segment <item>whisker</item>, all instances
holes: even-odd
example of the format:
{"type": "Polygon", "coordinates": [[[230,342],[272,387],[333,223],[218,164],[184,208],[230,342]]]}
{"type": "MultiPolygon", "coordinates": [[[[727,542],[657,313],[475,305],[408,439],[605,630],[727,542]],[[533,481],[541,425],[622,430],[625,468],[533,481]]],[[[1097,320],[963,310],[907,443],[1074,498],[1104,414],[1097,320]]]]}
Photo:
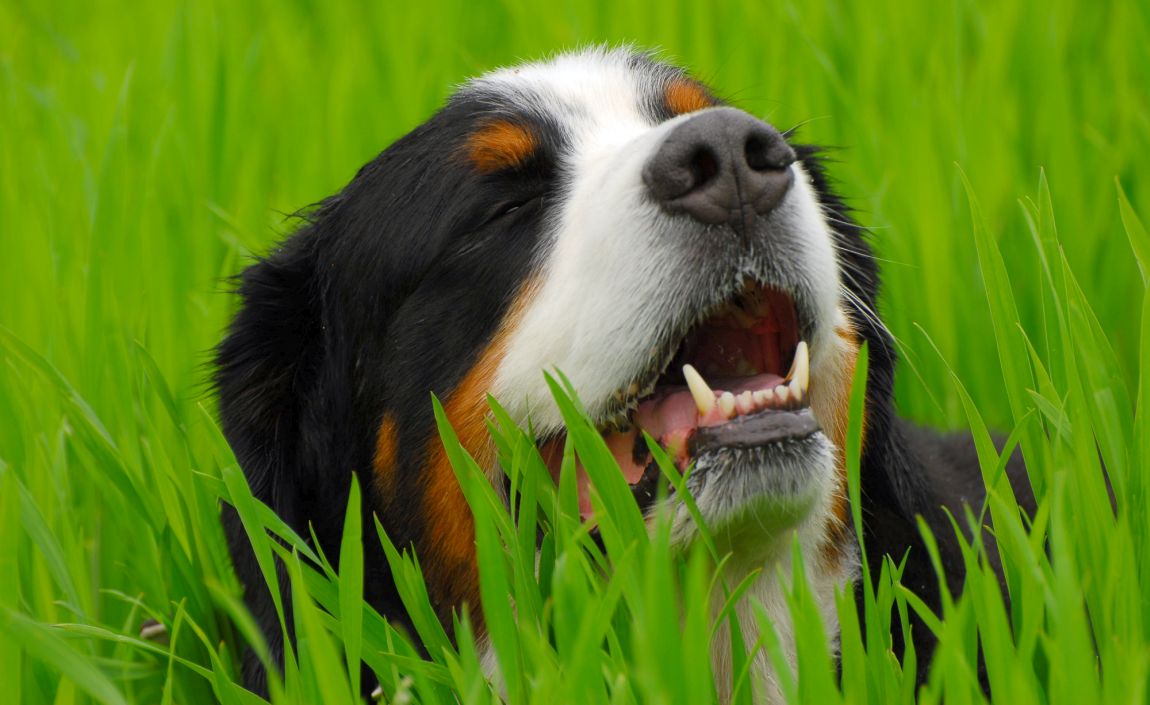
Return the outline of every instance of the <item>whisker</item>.
{"type": "MultiPolygon", "coordinates": [[[[866,250],[854,248],[842,243],[836,243],[836,249],[855,255],[865,259],[886,264],[891,264],[911,268],[918,268],[914,264],[877,256],[871,252],[866,250]]],[[[841,266],[857,267],[857,264],[852,262],[840,262],[841,266]]]]}
{"type": "Polygon", "coordinates": [[[824,214],[824,219],[826,222],[844,226],[844,227],[855,228],[865,232],[871,232],[879,230],[888,230],[892,227],[888,225],[872,226],[862,226],[857,223],[828,216],[824,214]]]}
{"type": "MultiPolygon", "coordinates": [[[[840,291],[849,302],[854,305],[868,323],[885,333],[901,351],[906,351],[906,346],[882,321],[874,310],[856,294],[845,286],[840,285],[840,291]]],[[[858,282],[847,270],[842,273],[854,284],[858,287],[858,282]]]]}
{"type": "Polygon", "coordinates": [[[802,121],[781,132],[784,138],[789,138],[799,129],[818,120],[824,120],[830,116],[822,116],[812,117],[802,121]]]}

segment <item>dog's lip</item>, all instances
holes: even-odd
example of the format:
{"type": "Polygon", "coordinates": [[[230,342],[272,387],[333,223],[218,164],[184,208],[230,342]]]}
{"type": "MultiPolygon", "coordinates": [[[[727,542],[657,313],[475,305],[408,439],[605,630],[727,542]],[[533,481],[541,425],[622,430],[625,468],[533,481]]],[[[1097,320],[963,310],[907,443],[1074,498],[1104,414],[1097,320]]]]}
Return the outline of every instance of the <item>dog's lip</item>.
{"type": "MultiPolygon", "coordinates": [[[[789,444],[803,441],[823,431],[809,406],[795,409],[768,409],[735,417],[720,423],[672,429],[656,439],[681,471],[685,471],[693,461],[697,461],[711,453],[755,449],[782,450],[789,444]]],[[[644,436],[637,428],[630,432],[605,434],[604,439],[611,454],[615,456],[641,510],[649,508],[658,496],[660,485],[667,487],[668,496],[674,492],[647,448],[644,436]]],[[[540,451],[558,483],[558,471],[566,436],[560,436],[542,444],[540,451]]],[[[580,513],[585,520],[593,515],[588,474],[576,465],[580,513]]],[[[699,468],[694,474],[706,473],[706,468],[699,468]]]]}
{"type": "MultiPolygon", "coordinates": [[[[666,387],[642,402],[631,416],[632,425],[628,428],[604,431],[603,439],[642,508],[650,506],[661,478],[647,446],[644,432],[659,443],[681,471],[686,471],[692,462],[709,452],[722,449],[761,448],[809,437],[821,429],[810,408],[808,390],[809,361],[806,343],[800,343],[792,368],[786,379],[770,372],[745,377],[712,379],[718,389],[712,389],[693,368],[688,376],[688,386],[666,387]],[[756,395],[772,390],[793,391],[794,397],[775,397],[760,403],[756,395]]],[[[557,482],[564,437],[545,441],[539,449],[557,482]]],[[[585,473],[581,469],[578,476],[581,513],[587,518],[592,511],[585,473]]]]}
{"type": "MultiPolygon", "coordinates": [[[[790,433],[802,433],[808,424],[798,425],[785,423],[786,415],[770,422],[773,412],[791,412],[809,407],[810,355],[807,343],[801,340],[796,347],[791,367],[786,377],[768,371],[741,377],[715,377],[709,382],[690,364],[684,365],[683,374],[687,386],[674,386],[657,391],[650,399],[644,400],[630,417],[632,423],[659,441],[673,456],[680,469],[685,469],[695,454],[690,443],[701,432],[704,446],[713,446],[727,440],[741,444],[752,444],[762,435],[762,443],[769,443],[790,433]]],[[[605,433],[608,442],[619,433],[631,439],[634,447],[630,454],[615,453],[629,482],[636,482],[647,456],[646,449],[637,445],[637,431],[633,428],[605,433]]]]}
{"type": "Polygon", "coordinates": [[[723,424],[699,427],[689,440],[689,454],[696,458],[705,453],[727,448],[742,449],[762,447],[774,443],[805,439],[821,431],[821,427],[809,407],[793,410],[765,410],[755,414],[736,417],[723,424]]]}
{"type": "MultiPolygon", "coordinates": [[[[676,387],[642,404],[632,417],[636,427],[652,436],[672,456],[680,470],[685,470],[691,461],[698,458],[700,452],[724,445],[743,447],[768,444],[794,435],[806,437],[819,427],[810,410],[808,362],[806,344],[800,344],[797,362],[786,379],[770,372],[741,378],[713,380],[718,389],[712,390],[696,371],[690,370],[688,387],[676,387]],[[805,410],[807,415],[795,415],[805,410]],[[816,429],[807,428],[813,422],[816,429]]],[[[631,455],[632,468],[616,453],[628,482],[635,482],[637,467],[647,460],[647,448],[636,445],[631,455]]],[[[620,434],[638,444],[638,431],[607,432],[606,439],[620,434]]]]}
{"type": "MultiPolygon", "coordinates": [[[[790,439],[807,438],[819,428],[812,414],[790,414],[809,407],[810,348],[803,338],[803,319],[790,291],[746,279],[741,289],[683,333],[668,362],[645,384],[632,383],[612,394],[619,407],[597,423],[604,441],[643,509],[649,506],[657,481],[663,482],[646,443],[645,434],[655,440],[683,473],[701,456],[725,445],[734,449],[770,446],[790,439]]],[[[557,482],[565,434],[540,441],[540,451],[557,482]]],[[[591,512],[586,473],[579,469],[580,507],[585,516],[591,512]]]]}

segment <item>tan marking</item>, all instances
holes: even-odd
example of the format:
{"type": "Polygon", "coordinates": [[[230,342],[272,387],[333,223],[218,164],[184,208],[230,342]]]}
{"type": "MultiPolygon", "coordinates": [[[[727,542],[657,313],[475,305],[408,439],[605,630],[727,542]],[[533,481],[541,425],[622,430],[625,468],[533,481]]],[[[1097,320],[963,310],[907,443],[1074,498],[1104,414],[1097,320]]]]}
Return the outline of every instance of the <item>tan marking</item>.
{"type": "MultiPolygon", "coordinates": [[[[474,528],[473,517],[437,432],[430,442],[423,500],[426,525],[433,530],[434,542],[422,547],[424,572],[430,587],[439,589],[440,594],[433,595],[442,618],[448,618],[451,610],[466,602],[478,607],[478,578],[474,553],[474,528]]],[[[483,467],[488,467],[493,459],[485,427],[486,408],[485,395],[492,381],[501,351],[498,338],[488,349],[452,394],[444,409],[463,447],[483,467]]]]}
{"type": "Polygon", "coordinates": [[[664,90],[664,100],[667,107],[673,114],[678,115],[697,111],[715,105],[715,101],[700,84],[685,78],[680,78],[671,81],[664,90]]]}
{"type": "Polygon", "coordinates": [[[477,169],[484,173],[490,173],[517,166],[527,159],[537,147],[536,137],[526,126],[505,120],[495,120],[485,124],[479,129],[470,135],[465,145],[468,158],[477,169]]]}
{"type": "MultiPolygon", "coordinates": [[[[813,411],[822,424],[825,433],[835,448],[837,476],[831,506],[831,517],[828,522],[828,530],[821,547],[822,557],[825,566],[832,569],[838,567],[844,557],[843,551],[850,524],[845,450],[849,420],[849,410],[852,387],[860,343],[857,334],[852,327],[836,327],[835,333],[843,342],[838,353],[839,359],[832,369],[811,378],[811,395],[813,411]]],[[[862,447],[866,441],[866,415],[864,406],[862,433],[862,447]]]]}
{"type": "MultiPolygon", "coordinates": [[[[441,620],[450,627],[452,610],[466,603],[471,605],[473,619],[480,619],[477,563],[475,556],[474,521],[465,497],[452,468],[439,434],[435,431],[428,447],[428,462],[424,469],[426,483],[422,501],[426,525],[432,529],[432,541],[420,547],[422,568],[441,620]]],[[[512,303],[499,329],[473,366],[444,402],[444,411],[462,446],[486,472],[494,467],[496,456],[487,428],[488,407],[487,397],[510,338],[534,289],[531,284],[522,289],[516,301],[512,303]]]]}
{"type": "Polygon", "coordinates": [[[397,436],[394,417],[389,411],[384,416],[377,434],[375,455],[373,461],[373,467],[377,485],[381,496],[388,498],[394,493],[394,475],[397,456],[397,436]]]}

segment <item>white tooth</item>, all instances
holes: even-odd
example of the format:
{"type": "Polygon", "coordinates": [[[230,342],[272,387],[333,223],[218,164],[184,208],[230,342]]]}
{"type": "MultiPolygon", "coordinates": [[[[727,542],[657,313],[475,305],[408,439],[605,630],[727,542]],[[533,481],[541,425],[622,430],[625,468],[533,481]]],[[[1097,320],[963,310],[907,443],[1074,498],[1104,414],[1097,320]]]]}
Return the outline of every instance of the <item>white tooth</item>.
{"type": "Polygon", "coordinates": [[[731,392],[726,391],[718,398],[718,404],[725,416],[729,418],[734,415],[736,402],[735,397],[731,392]]]}
{"type": "Polygon", "coordinates": [[[791,391],[787,385],[779,385],[774,390],[774,394],[780,404],[786,404],[790,401],[791,391]]]}
{"type": "Polygon", "coordinates": [[[706,415],[715,407],[715,397],[714,393],[696,369],[692,365],[688,364],[683,366],[683,373],[689,389],[693,397],[700,415],[706,415]]]}
{"type": "Polygon", "coordinates": [[[809,349],[806,341],[800,341],[796,347],[795,358],[792,370],[792,382],[798,382],[799,397],[806,392],[809,387],[809,373],[810,369],[809,354],[809,349]]]}
{"type": "Polygon", "coordinates": [[[770,390],[760,390],[754,392],[753,399],[757,406],[764,407],[773,401],[773,392],[770,390]]]}
{"type": "Polygon", "coordinates": [[[738,395],[736,400],[737,404],[737,408],[740,414],[748,414],[754,411],[755,409],[752,392],[748,390],[738,395]]]}

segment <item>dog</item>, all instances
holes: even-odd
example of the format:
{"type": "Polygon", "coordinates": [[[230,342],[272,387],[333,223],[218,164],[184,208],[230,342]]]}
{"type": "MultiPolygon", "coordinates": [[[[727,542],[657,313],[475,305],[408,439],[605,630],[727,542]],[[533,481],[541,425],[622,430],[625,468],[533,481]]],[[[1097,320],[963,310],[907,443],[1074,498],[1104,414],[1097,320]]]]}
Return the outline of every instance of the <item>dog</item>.
{"type": "MultiPolygon", "coordinates": [[[[328,557],[337,555],[350,478],[355,474],[366,491],[364,527],[377,515],[396,545],[416,548],[432,599],[446,625],[460,605],[479,606],[472,518],[436,430],[430,394],[437,394],[465,449],[502,485],[486,426],[489,392],[525,428],[529,423],[553,472],[562,453],[564,426],[544,373],[560,371],[598,425],[644,512],[668,502],[676,543],[687,547],[699,532],[680,498],[651,491],[659,476],[640,430],[657,439],[683,471],[701,516],[732,553],[730,571],[763,570],[751,591],[769,610],[786,649],[794,649],[777,569],[788,570],[794,534],[832,647],[838,635],[834,592],[859,578],[861,560],[849,514],[844,461],[852,383],[861,345],[869,350],[861,458],[862,515],[869,565],[878,570],[884,555],[906,560],[902,581],[938,610],[940,589],[915,521],[920,515],[934,531],[951,588],[961,587],[962,562],[946,512],[981,503],[984,491],[971,439],[928,432],[897,417],[892,398],[896,351],[876,311],[879,276],[868,238],[829,183],[821,152],[722,100],[705,84],[649,53],[599,47],[494,71],[463,85],[438,112],[364,166],[343,190],[319,204],[301,228],[239,276],[240,308],[218,350],[216,383],[222,427],[255,495],[302,535],[313,534],[328,557]]],[[[277,657],[284,647],[272,602],[236,513],[225,507],[224,518],[236,569],[252,611],[277,657]]],[[[365,598],[386,617],[403,618],[378,540],[365,539],[365,598]]],[[[257,691],[267,687],[259,663],[247,657],[244,682],[257,691]]],[[[768,702],[780,698],[764,658],[758,686],[768,702]]],[[[922,664],[932,645],[928,630],[916,623],[912,629],[922,664]]],[[[590,490],[580,474],[580,507],[590,515],[590,490]]],[[[1010,461],[1018,492],[1026,492],[1022,467],[1010,461]]]]}

